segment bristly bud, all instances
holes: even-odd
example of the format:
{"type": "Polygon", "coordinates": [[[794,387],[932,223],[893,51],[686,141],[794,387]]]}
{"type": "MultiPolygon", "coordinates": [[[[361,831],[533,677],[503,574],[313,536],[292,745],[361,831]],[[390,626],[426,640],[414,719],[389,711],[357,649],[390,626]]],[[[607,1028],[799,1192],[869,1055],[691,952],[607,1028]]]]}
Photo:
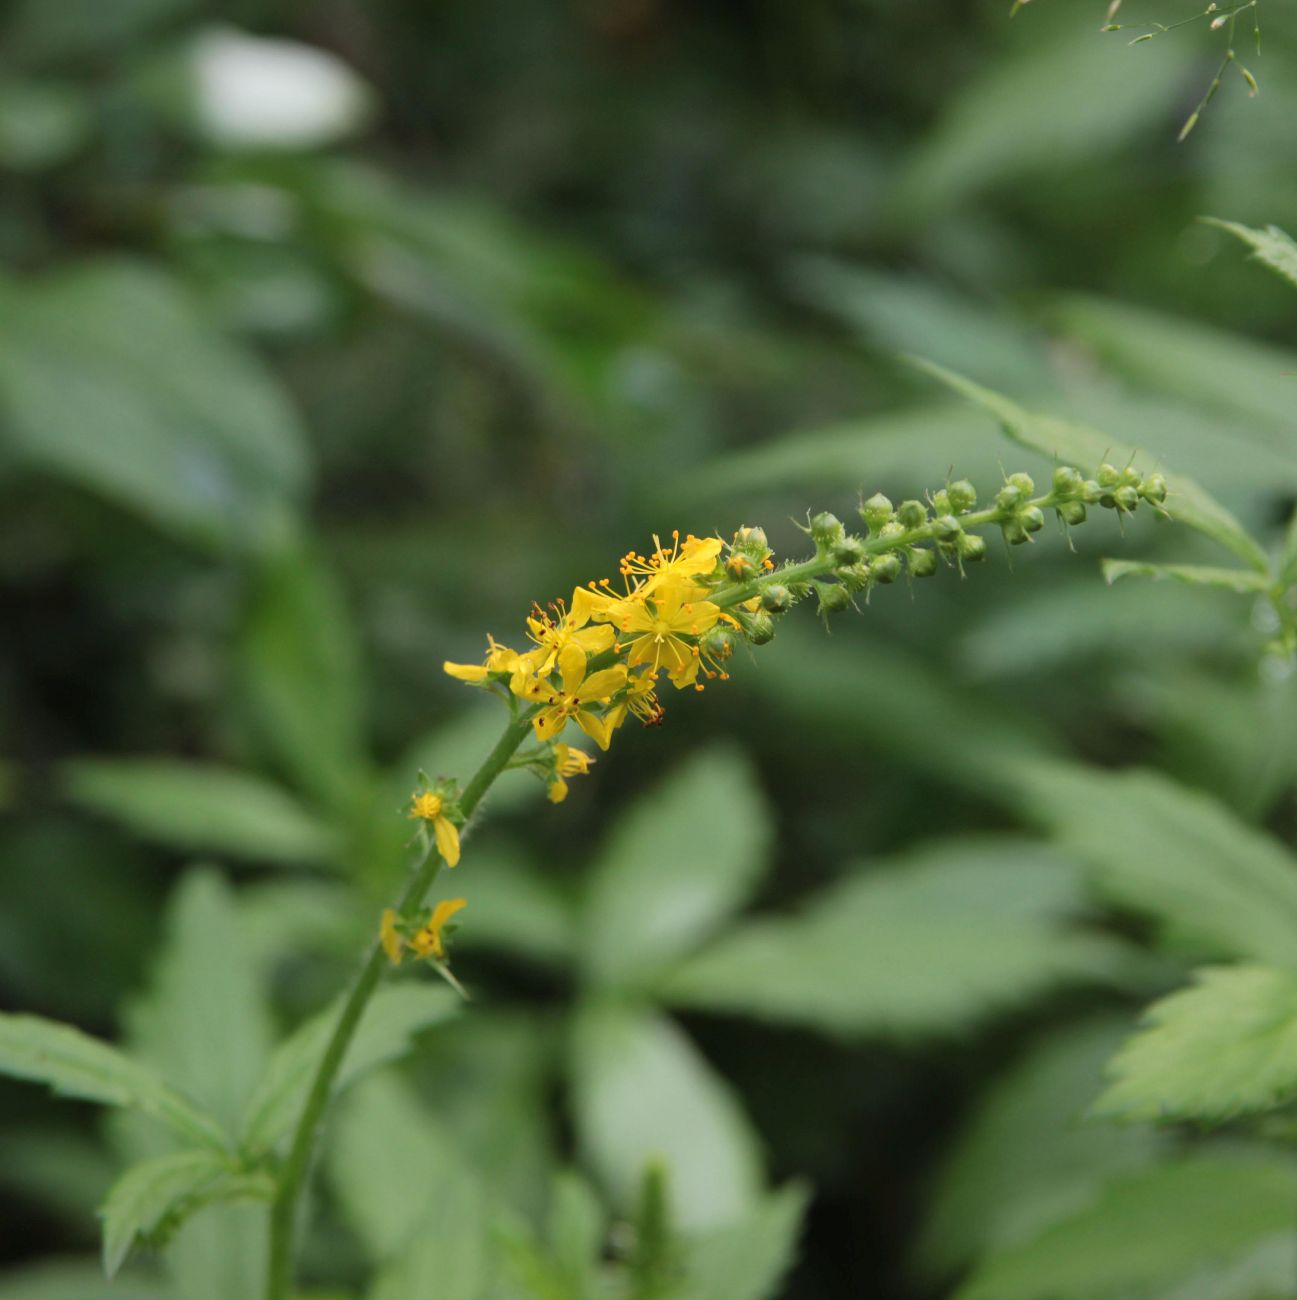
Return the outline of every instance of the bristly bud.
{"type": "Polygon", "coordinates": [[[872,568],[868,563],[863,562],[840,568],[835,571],[835,575],[850,594],[854,595],[868,586],[871,580],[872,568]]]}
{"type": "Polygon", "coordinates": [[[957,519],[953,515],[946,514],[936,517],[932,522],[933,534],[937,541],[943,543],[953,542],[961,533],[962,529],[957,519]]]}
{"type": "Polygon", "coordinates": [[[815,587],[819,602],[818,612],[823,615],[833,612],[839,612],[848,608],[851,602],[850,594],[843,585],[835,583],[822,583],[816,582],[815,587]]]}
{"type": "Polygon", "coordinates": [[[936,572],[938,564],[936,553],[929,549],[915,547],[909,550],[906,557],[910,576],[914,578],[924,578],[933,576],[936,572]]]}
{"type": "Polygon", "coordinates": [[[810,533],[817,546],[824,549],[831,548],[841,540],[844,534],[844,529],[840,520],[829,511],[817,513],[810,521],[810,533]]]}
{"type": "Polygon", "coordinates": [[[1069,525],[1080,525],[1087,521],[1087,507],[1082,501],[1061,501],[1056,507],[1056,512],[1060,520],[1069,525]]]}
{"type": "Polygon", "coordinates": [[[762,608],[771,614],[780,614],[786,612],[793,605],[793,597],[788,587],[780,584],[771,584],[763,588],[760,598],[762,608]]]}
{"type": "Polygon", "coordinates": [[[744,634],[753,645],[762,645],[768,643],[775,634],[774,622],[770,615],[763,610],[745,611],[737,615],[744,634]]]}
{"type": "Polygon", "coordinates": [[[901,564],[899,558],[893,553],[889,552],[878,556],[872,560],[870,567],[871,573],[874,579],[881,584],[891,584],[899,577],[901,570],[901,564]]]}
{"type": "Polygon", "coordinates": [[[902,536],[907,531],[905,527],[895,520],[894,520],[883,526],[879,533],[879,538],[885,540],[896,538],[902,536]]]}
{"type": "Polygon", "coordinates": [[[1105,462],[1099,466],[1096,476],[1097,481],[1100,486],[1106,488],[1114,488],[1121,482],[1121,472],[1110,464],[1105,462]]]}
{"type": "Polygon", "coordinates": [[[905,530],[912,530],[923,526],[928,521],[928,514],[927,507],[918,500],[910,499],[901,503],[897,510],[897,520],[905,530]]]}
{"type": "Polygon", "coordinates": [[[736,530],[733,539],[733,545],[738,548],[752,548],[759,551],[768,549],[768,542],[766,534],[760,526],[742,526],[736,530]]]}
{"type": "Polygon", "coordinates": [[[873,535],[891,521],[893,512],[892,501],[881,493],[876,493],[861,504],[859,511],[862,519],[873,535]]]}
{"type": "Polygon", "coordinates": [[[734,551],[725,560],[725,571],[730,578],[735,581],[746,581],[756,576],[758,572],[758,567],[751,557],[741,551],[734,551]]]}
{"type": "Polygon", "coordinates": [[[979,535],[963,533],[958,540],[958,555],[961,560],[967,562],[979,562],[985,560],[987,553],[987,545],[985,539],[979,535]]]}
{"type": "Polygon", "coordinates": [[[1168,486],[1165,477],[1159,473],[1154,473],[1144,480],[1139,489],[1139,495],[1145,500],[1154,505],[1161,505],[1166,501],[1168,494],[1168,486]]]}
{"type": "Polygon", "coordinates": [[[1030,498],[1035,490],[1034,480],[1026,472],[1020,472],[1010,475],[1007,481],[1008,485],[1016,487],[1021,494],[1023,498],[1030,498]]]}
{"type": "Polygon", "coordinates": [[[1013,511],[1021,504],[1023,497],[1021,490],[1015,484],[1007,483],[996,493],[995,504],[998,510],[1005,512],[1013,511]]]}
{"type": "Polygon", "coordinates": [[[1070,466],[1059,466],[1053,471],[1052,482],[1052,489],[1055,496],[1070,498],[1079,496],[1083,486],[1084,479],[1078,470],[1070,466]]]}
{"type": "Polygon", "coordinates": [[[1031,506],[1019,512],[1018,518],[1025,530],[1029,533],[1038,532],[1044,525],[1044,514],[1038,507],[1031,506]]]}
{"type": "Polygon", "coordinates": [[[856,536],[848,534],[832,547],[832,555],[835,562],[841,565],[849,565],[858,563],[865,559],[867,553],[863,540],[856,536]]]}
{"type": "Polygon", "coordinates": [[[1098,480],[1088,479],[1082,483],[1080,495],[1083,502],[1091,505],[1101,503],[1105,492],[1098,480]]]}
{"type": "Polygon", "coordinates": [[[972,483],[967,478],[948,484],[945,490],[952,512],[958,514],[965,513],[972,510],[977,502],[977,493],[972,483]]]}
{"type": "Polygon", "coordinates": [[[1021,545],[1029,540],[1029,534],[1020,521],[1015,517],[1010,517],[1001,523],[1002,532],[1005,539],[1010,545],[1021,545]]]}
{"type": "Polygon", "coordinates": [[[1122,484],[1113,494],[1115,504],[1118,509],[1127,513],[1133,512],[1138,506],[1140,501],[1140,494],[1138,488],[1130,484],[1122,484]]]}

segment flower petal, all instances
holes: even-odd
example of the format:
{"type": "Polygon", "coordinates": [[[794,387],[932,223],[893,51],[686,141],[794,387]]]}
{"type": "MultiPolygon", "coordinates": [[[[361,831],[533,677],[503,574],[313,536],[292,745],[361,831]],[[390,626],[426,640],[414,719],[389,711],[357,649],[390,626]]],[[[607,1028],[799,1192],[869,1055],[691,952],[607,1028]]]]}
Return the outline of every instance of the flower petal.
{"type": "Polygon", "coordinates": [[[460,843],[458,830],[448,818],[441,816],[434,821],[434,835],[438,851],[446,861],[449,867],[455,867],[460,859],[460,843]]]}

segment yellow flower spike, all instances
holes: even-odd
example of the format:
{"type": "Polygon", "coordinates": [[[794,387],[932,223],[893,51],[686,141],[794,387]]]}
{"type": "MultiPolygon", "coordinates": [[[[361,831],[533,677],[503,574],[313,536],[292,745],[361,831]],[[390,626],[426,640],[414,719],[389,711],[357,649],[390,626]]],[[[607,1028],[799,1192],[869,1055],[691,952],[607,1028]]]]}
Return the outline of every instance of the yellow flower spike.
{"type": "Polygon", "coordinates": [[[556,689],[551,682],[538,680],[528,696],[544,706],[532,720],[535,733],[539,740],[549,740],[559,734],[568,721],[573,720],[605,751],[609,746],[612,729],[590,706],[605,703],[626,685],[627,668],[620,664],[587,676],[586,652],[576,645],[570,645],[559,655],[559,670],[562,686],[556,689]]]}
{"type": "Polygon", "coordinates": [[[396,928],[397,915],[394,909],[388,908],[383,911],[380,926],[380,943],[392,966],[399,966],[402,958],[405,941],[396,928]]]}
{"type": "Polygon", "coordinates": [[[443,934],[443,930],[447,922],[459,911],[466,906],[466,900],[462,898],[439,901],[435,906],[427,922],[410,940],[410,946],[420,958],[434,957],[437,961],[444,961],[446,956],[443,934]]]}
{"type": "Polygon", "coordinates": [[[458,828],[443,814],[443,798],[431,791],[413,793],[409,818],[425,820],[432,823],[435,841],[438,851],[450,867],[455,867],[460,859],[460,844],[458,828]]]}

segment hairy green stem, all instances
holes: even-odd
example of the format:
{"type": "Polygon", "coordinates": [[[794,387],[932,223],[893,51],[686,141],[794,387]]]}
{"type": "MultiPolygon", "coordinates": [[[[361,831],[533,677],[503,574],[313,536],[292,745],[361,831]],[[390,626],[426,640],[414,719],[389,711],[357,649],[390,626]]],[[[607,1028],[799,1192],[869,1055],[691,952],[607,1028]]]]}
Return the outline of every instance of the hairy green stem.
{"type": "MultiPolygon", "coordinates": [[[[291,1286],[298,1208],[335,1079],[364,1011],[382,976],[386,959],[381,945],[375,941],[355,979],[316,1073],[293,1135],[292,1144],[278,1180],[276,1196],[272,1206],[266,1300],[287,1300],[291,1286]]],[[[494,748],[469,782],[459,801],[464,816],[468,818],[530,732],[531,709],[510,722],[494,748]]],[[[431,845],[402,893],[396,911],[407,920],[417,911],[440,870],[442,859],[431,845]]]]}

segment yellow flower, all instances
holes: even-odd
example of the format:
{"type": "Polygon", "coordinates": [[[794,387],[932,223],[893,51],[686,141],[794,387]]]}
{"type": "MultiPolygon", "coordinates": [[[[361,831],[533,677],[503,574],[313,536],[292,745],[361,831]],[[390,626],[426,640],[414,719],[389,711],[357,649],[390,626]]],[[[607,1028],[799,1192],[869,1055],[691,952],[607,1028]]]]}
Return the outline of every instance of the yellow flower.
{"type": "Polygon", "coordinates": [[[483,682],[489,675],[499,673],[513,673],[521,656],[515,651],[498,643],[488,633],[488,652],[482,665],[459,664],[448,661],[443,662],[443,671],[459,680],[475,684],[483,682]]]}
{"type": "Polygon", "coordinates": [[[383,949],[392,965],[396,966],[400,964],[405,941],[396,928],[397,914],[393,909],[389,908],[383,911],[380,927],[380,942],[383,949]]]}
{"type": "Polygon", "coordinates": [[[699,538],[689,534],[681,544],[678,531],[672,531],[673,544],[670,550],[663,546],[658,536],[654,535],[655,550],[650,557],[630,552],[621,560],[620,571],[628,579],[644,578],[638,585],[638,595],[648,595],[664,580],[697,576],[708,573],[715,568],[723,544],[720,538],[699,538]]]}
{"type": "Polygon", "coordinates": [[[645,726],[655,726],[662,722],[664,711],[657,698],[653,677],[648,674],[633,674],[628,679],[626,688],[620,699],[610,709],[604,717],[612,732],[624,722],[628,713],[638,717],[645,726]]]}
{"type": "Polygon", "coordinates": [[[441,796],[428,791],[413,793],[409,818],[425,820],[432,823],[437,849],[450,867],[455,867],[460,859],[460,845],[458,829],[443,813],[444,802],[441,796]]]}
{"type": "Polygon", "coordinates": [[[558,666],[562,684],[561,688],[556,688],[550,682],[537,679],[528,687],[527,697],[541,703],[543,708],[532,720],[535,733],[539,740],[549,740],[560,733],[569,720],[573,720],[605,751],[609,746],[612,728],[592,710],[591,706],[605,703],[627,683],[627,668],[620,664],[587,676],[586,652],[577,645],[569,645],[560,653],[558,666]]]}
{"type": "Polygon", "coordinates": [[[719,607],[700,598],[706,590],[691,583],[672,582],[660,586],[648,600],[642,602],[626,601],[618,612],[617,623],[622,632],[631,636],[627,661],[630,666],[647,665],[652,678],[664,669],[676,687],[683,687],[695,681],[700,663],[697,647],[683,639],[687,636],[696,638],[711,628],[720,616],[719,607]]]}
{"type": "Polygon", "coordinates": [[[615,631],[607,625],[585,626],[590,616],[589,602],[581,596],[581,588],[573,596],[573,607],[570,612],[558,601],[558,620],[536,605],[527,620],[529,637],[538,648],[522,657],[529,661],[527,670],[531,675],[543,677],[551,673],[562,652],[570,645],[579,646],[589,657],[611,648],[615,640],[615,631]]]}
{"type": "Polygon", "coordinates": [[[444,961],[446,955],[442,931],[449,919],[466,905],[466,900],[462,898],[438,901],[427,922],[410,940],[410,947],[421,958],[432,956],[440,961],[444,961]]]}
{"type": "Polygon", "coordinates": [[[548,796],[551,802],[560,803],[566,798],[568,787],[565,777],[587,774],[591,763],[595,761],[591,756],[560,741],[554,744],[555,775],[548,787],[548,796]]]}

